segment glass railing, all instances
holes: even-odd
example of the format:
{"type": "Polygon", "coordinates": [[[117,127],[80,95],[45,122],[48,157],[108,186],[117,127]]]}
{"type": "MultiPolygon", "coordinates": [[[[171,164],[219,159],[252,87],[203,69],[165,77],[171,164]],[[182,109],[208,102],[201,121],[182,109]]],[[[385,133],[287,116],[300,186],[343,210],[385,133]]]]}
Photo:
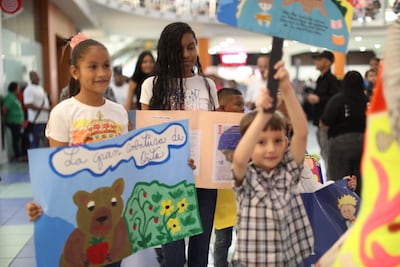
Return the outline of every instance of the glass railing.
{"type": "Polygon", "coordinates": [[[354,27],[360,24],[365,26],[374,25],[384,25],[395,20],[397,16],[393,11],[392,8],[394,4],[395,0],[354,0],[354,11],[353,15],[354,27]]]}
{"type": "Polygon", "coordinates": [[[174,16],[180,17],[184,16],[185,17],[190,16],[196,18],[198,17],[215,18],[217,4],[217,0],[212,0],[208,1],[202,0],[190,0],[192,1],[184,0],[94,0],[97,2],[109,6],[109,7],[119,9],[126,12],[130,12],[134,13],[143,14],[143,11],[151,11],[151,13],[157,12],[163,14],[176,15],[174,16]]]}
{"type": "MultiPolygon", "coordinates": [[[[118,9],[125,12],[130,12],[134,14],[145,14],[151,16],[159,17],[161,15],[179,18],[184,17],[188,19],[198,20],[200,18],[208,19],[212,21],[215,20],[219,0],[136,0],[93,0],[99,3],[106,5],[111,8],[118,9]]],[[[371,26],[384,25],[395,20],[396,16],[391,8],[396,0],[348,0],[353,2],[354,6],[354,14],[353,16],[354,26],[371,26]]]]}

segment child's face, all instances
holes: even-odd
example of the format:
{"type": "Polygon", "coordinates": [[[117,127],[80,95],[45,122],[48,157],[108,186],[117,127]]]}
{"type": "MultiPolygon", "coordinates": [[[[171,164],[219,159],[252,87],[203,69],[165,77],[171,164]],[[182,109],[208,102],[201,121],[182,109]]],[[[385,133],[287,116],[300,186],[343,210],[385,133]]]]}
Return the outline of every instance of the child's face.
{"type": "Polygon", "coordinates": [[[264,80],[268,78],[269,69],[269,59],[265,57],[259,57],[257,61],[257,66],[259,71],[261,75],[264,80]]]}
{"type": "Polygon", "coordinates": [[[152,57],[148,55],[143,58],[143,61],[141,65],[141,70],[142,68],[143,73],[148,74],[149,74],[153,71],[154,67],[154,62],[152,57]]]}
{"type": "Polygon", "coordinates": [[[368,73],[366,79],[368,81],[372,83],[375,83],[376,81],[376,73],[371,71],[369,72],[368,73]]]}
{"type": "Polygon", "coordinates": [[[272,130],[268,129],[260,134],[260,135],[257,143],[251,157],[254,164],[259,167],[265,170],[270,171],[276,167],[282,160],[286,149],[288,144],[288,140],[285,135],[283,130],[272,130]]]}
{"type": "Polygon", "coordinates": [[[228,112],[234,112],[243,113],[244,111],[244,100],[242,96],[240,95],[233,95],[229,97],[229,98],[223,106],[223,111],[228,112]]]}
{"type": "Polygon", "coordinates": [[[192,70],[193,66],[195,66],[197,59],[198,54],[197,49],[196,41],[192,33],[186,33],[182,36],[181,43],[182,51],[183,63],[185,75],[185,77],[190,77],[194,74],[192,74],[192,70]]]}
{"type": "Polygon", "coordinates": [[[369,63],[371,69],[378,70],[379,66],[379,64],[378,60],[372,59],[371,59],[369,63]]]}
{"type": "Polygon", "coordinates": [[[73,77],[79,80],[80,86],[82,92],[89,92],[103,95],[109,84],[111,79],[112,73],[109,55],[107,50],[100,46],[92,46],[87,49],[86,53],[78,62],[78,67],[73,67],[72,72],[73,77]]]}
{"type": "Polygon", "coordinates": [[[340,207],[340,211],[343,217],[344,218],[348,220],[348,219],[352,219],[354,217],[356,210],[354,206],[352,205],[343,205],[340,207]]]}

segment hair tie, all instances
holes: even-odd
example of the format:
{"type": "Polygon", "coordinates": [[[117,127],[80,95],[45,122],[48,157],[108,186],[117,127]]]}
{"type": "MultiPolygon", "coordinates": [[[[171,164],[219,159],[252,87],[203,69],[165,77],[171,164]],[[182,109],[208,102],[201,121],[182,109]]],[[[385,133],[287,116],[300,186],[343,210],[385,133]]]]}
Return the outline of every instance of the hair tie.
{"type": "Polygon", "coordinates": [[[73,36],[71,36],[71,37],[63,39],[65,43],[62,48],[60,60],[60,62],[62,62],[64,57],[65,51],[68,46],[70,43],[73,36]]]}
{"type": "Polygon", "coordinates": [[[68,45],[71,47],[71,50],[74,49],[75,46],[82,41],[83,41],[89,38],[88,37],[81,33],[78,33],[77,35],[69,37],[70,38],[64,39],[65,43],[65,44],[62,49],[61,58],[61,63],[62,61],[63,60],[65,51],[68,45]]]}
{"type": "Polygon", "coordinates": [[[71,48],[74,49],[74,47],[82,41],[87,40],[88,38],[87,36],[81,33],[78,33],[78,34],[70,38],[70,42],[69,43],[71,48]]]}

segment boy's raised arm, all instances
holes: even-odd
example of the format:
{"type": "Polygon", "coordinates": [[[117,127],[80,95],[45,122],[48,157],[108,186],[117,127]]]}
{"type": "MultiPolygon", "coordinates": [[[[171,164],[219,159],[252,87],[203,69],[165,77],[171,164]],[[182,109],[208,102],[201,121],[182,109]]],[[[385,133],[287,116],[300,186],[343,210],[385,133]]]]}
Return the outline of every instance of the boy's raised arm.
{"type": "Polygon", "coordinates": [[[242,183],[247,170],[248,163],[250,159],[255,146],[257,144],[259,136],[269,119],[272,117],[270,113],[266,113],[262,110],[272,108],[272,99],[269,95],[268,90],[262,90],[257,100],[256,105],[258,110],[256,116],[239,142],[235,150],[233,158],[233,172],[236,186],[240,186],[242,183]]]}
{"type": "Polygon", "coordinates": [[[274,77],[279,80],[279,91],[280,91],[286,107],[288,115],[292,124],[293,130],[293,136],[291,140],[290,149],[292,155],[297,164],[299,165],[303,162],[306,149],[308,132],[308,125],[307,120],[302,107],[299,102],[289,79],[289,76],[287,71],[284,67],[283,61],[278,61],[274,67],[277,71],[274,77]]]}

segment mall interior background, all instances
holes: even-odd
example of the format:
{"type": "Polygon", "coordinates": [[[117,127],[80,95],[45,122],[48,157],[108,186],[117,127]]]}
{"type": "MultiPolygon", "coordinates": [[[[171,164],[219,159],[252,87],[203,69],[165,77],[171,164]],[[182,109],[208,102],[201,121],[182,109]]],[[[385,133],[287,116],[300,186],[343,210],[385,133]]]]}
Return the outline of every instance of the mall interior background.
{"type": "MultiPolygon", "coordinates": [[[[173,21],[184,21],[190,24],[198,35],[200,57],[206,73],[217,75],[227,80],[234,79],[243,86],[255,69],[255,58],[261,54],[269,53],[271,46],[271,37],[230,27],[217,22],[215,17],[218,1],[214,0],[179,0],[175,1],[159,0],[24,0],[20,10],[14,14],[1,13],[0,49],[2,57],[0,65],[0,95],[5,95],[8,83],[12,81],[29,81],[28,74],[30,70],[37,70],[41,79],[41,83],[49,95],[53,103],[57,103],[60,90],[66,85],[69,79],[68,60],[69,47],[65,47],[65,39],[79,32],[104,43],[109,50],[114,65],[122,65],[124,74],[128,77],[132,75],[138,54],[145,49],[155,50],[157,39],[163,27],[173,21]],[[233,53],[247,53],[248,59],[245,65],[224,66],[219,60],[221,53],[233,53]]],[[[385,48],[384,39],[387,26],[396,18],[391,9],[393,0],[360,0],[354,14],[351,37],[346,58],[345,70],[355,69],[363,73],[368,67],[368,60],[373,55],[381,57],[385,48]],[[374,4],[379,1],[380,7],[371,11],[368,5],[369,1],[374,4]]],[[[302,80],[315,80],[319,75],[308,56],[322,48],[285,40],[284,47],[284,57],[292,78],[302,80]]],[[[7,159],[4,143],[0,142],[1,163],[7,159]]]]}

